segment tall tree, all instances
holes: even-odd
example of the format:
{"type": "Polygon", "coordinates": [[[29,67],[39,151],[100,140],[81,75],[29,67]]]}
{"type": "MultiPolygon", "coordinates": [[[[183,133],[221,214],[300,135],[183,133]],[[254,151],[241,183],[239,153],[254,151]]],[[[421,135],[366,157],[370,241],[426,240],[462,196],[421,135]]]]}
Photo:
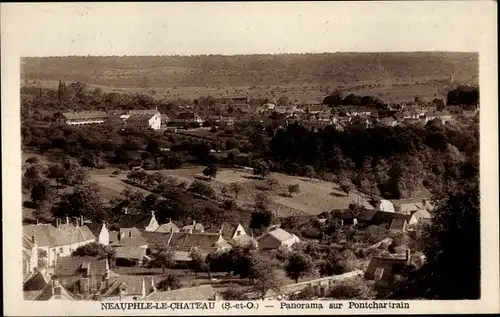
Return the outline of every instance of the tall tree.
{"type": "Polygon", "coordinates": [[[95,222],[101,222],[108,217],[107,215],[99,188],[96,184],[88,184],[90,185],[79,186],[75,187],[73,191],[62,196],[60,201],[54,209],[54,216],[59,218],[67,216],[70,217],[78,217],[82,216],[95,222]]]}
{"type": "Polygon", "coordinates": [[[164,273],[165,275],[165,270],[172,267],[175,263],[174,258],[174,254],[172,250],[167,248],[161,248],[155,252],[152,256],[152,260],[148,263],[148,268],[157,267],[162,268],[163,275],[164,273]]]}
{"type": "Polygon", "coordinates": [[[284,268],[287,276],[294,280],[296,284],[300,278],[309,274],[313,273],[313,259],[308,255],[297,251],[292,253],[289,257],[287,262],[284,268]]]}

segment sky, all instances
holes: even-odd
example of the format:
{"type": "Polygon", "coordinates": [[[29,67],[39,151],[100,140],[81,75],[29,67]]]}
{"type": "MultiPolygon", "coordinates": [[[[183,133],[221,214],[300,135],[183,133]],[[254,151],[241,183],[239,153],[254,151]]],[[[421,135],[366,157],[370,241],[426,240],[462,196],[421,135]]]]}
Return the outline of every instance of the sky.
{"type": "Polygon", "coordinates": [[[493,1],[442,1],[420,1],[416,2],[272,2],[245,3],[241,2],[209,3],[102,3],[2,4],[2,31],[10,36],[20,56],[109,55],[167,55],[289,53],[357,51],[478,51],[482,29],[491,25],[496,17],[492,12],[495,8],[493,1]]]}

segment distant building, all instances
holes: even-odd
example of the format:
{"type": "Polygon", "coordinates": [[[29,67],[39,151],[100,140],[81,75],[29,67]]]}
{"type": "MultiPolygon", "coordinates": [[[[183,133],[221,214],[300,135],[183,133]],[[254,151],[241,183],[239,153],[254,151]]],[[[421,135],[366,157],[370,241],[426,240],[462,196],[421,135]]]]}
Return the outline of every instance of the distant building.
{"type": "Polygon", "coordinates": [[[145,276],[123,275],[117,275],[109,278],[107,285],[101,292],[100,299],[104,301],[117,301],[126,300],[130,301],[143,300],[152,293],[156,292],[155,281],[153,277],[145,276]]]}
{"type": "Polygon", "coordinates": [[[148,115],[134,114],[131,115],[125,120],[124,125],[125,128],[130,127],[128,128],[133,128],[141,130],[148,129],[156,130],[160,130],[161,128],[162,119],[161,114],[157,113],[153,115],[149,114],[148,115]]]}
{"type": "Polygon", "coordinates": [[[286,231],[280,228],[274,228],[257,239],[259,245],[259,249],[265,250],[276,249],[283,247],[290,249],[294,243],[300,243],[300,239],[294,234],[286,231]]]}
{"type": "Polygon", "coordinates": [[[173,124],[179,125],[186,124],[196,124],[201,126],[203,122],[202,118],[197,114],[193,112],[189,111],[186,111],[181,113],[176,117],[171,120],[172,125],[173,124]]]}
{"type": "Polygon", "coordinates": [[[198,301],[217,300],[219,296],[211,284],[206,284],[200,286],[188,288],[182,288],[174,290],[166,291],[159,291],[152,293],[143,300],[147,301],[198,301]]]}
{"type": "Polygon", "coordinates": [[[57,122],[62,123],[69,125],[83,125],[98,124],[102,124],[107,121],[109,116],[107,112],[101,111],[83,111],[79,112],[69,112],[59,113],[55,115],[57,122]]]}
{"type": "Polygon", "coordinates": [[[179,227],[172,222],[171,219],[167,219],[169,220],[164,224],[160,225],[156,231],[155,232],[167,233],[171,233],[178,232],[180,231],[179,227]]]}
{"type": "Polygon", "coordinates": [[[448,122],[452,121],[452,115],[448,112],[428,112],[423,116],[421,117],[421,121],[423,121],[425,123],[437,119],[441,121],[444,124],[448,122]]]}

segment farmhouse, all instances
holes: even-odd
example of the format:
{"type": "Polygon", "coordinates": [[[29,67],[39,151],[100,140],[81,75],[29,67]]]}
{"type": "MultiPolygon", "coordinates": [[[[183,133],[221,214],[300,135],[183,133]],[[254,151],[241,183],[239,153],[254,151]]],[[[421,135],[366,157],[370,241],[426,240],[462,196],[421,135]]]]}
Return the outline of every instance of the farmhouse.
{"type": "Polygon", "coordinates": [[[263,250],[278,249],[282,247],[291,248],[293,244],[300,242],[300,239],[294,234],[288,232],[280,228],[274,228],[257,239],[259,246],[259,248],[263,250]]]}
{"type": "Polygon", "coordinates": [[[58,113],[55,115],[57,123],[63,123],[69,125],[79,125],[100,124],[105,123],[108,119],[109,115],[103,111],[82,111],[80,112],[70,112],[58,113]]]}
{"type": "Polygon", "coordinates": [[[80,227],[81,226],[76,227],[68,223],[64,225],[58,225],[59,229],[49,224],[45,224],[29,225],[23,226],[23,233],[29,237],[33,237],[37,243],[37,248],[45,254],[43,258],[46,260],[49,267],[53,267],[56,263],[57,258],[61,256],[69,256],[76,249],[81,246],[95,241],[95,238],[91,231],[86,226],[80,227]]]}

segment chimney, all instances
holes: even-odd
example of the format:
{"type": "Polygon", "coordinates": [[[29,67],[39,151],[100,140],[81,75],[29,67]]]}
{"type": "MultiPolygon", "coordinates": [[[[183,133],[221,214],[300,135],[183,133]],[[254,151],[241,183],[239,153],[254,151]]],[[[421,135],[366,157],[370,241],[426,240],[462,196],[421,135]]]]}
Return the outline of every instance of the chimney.
{"type": "Polygon", "coordinates": [[[253,239],[254,236],[254,232],[252,228],[250,228],[250,235],[253,239]]]}
{"type": "Polygon", "coordinates": [[[130,229],[129,233],[129,237],[133,236],[132,235],[132,231],[130,229]]]}
{"type": "Polygon", "coordinates": [[[36,244],[36,241],[34,231],[31,238],[31,242],[34,244],[36,244]]]}
{"type": "Polygon", "coordinates": [[[407,264],[410,264],[410,259],[411,259],[410,255],[411,253],[410,249],[407,249],[405,252],[405,257],[407,264]]]}
{"type": "Polygon", "coordinates": [[[66,216],[66,224],[69,224],[69,218],[70,217],[66,216]]]}
{"type": "Polygon", "coordinates": [[[83,226],[84,224],[84,220],[83,215],[80,215],[80,225],[83,226]]]}

